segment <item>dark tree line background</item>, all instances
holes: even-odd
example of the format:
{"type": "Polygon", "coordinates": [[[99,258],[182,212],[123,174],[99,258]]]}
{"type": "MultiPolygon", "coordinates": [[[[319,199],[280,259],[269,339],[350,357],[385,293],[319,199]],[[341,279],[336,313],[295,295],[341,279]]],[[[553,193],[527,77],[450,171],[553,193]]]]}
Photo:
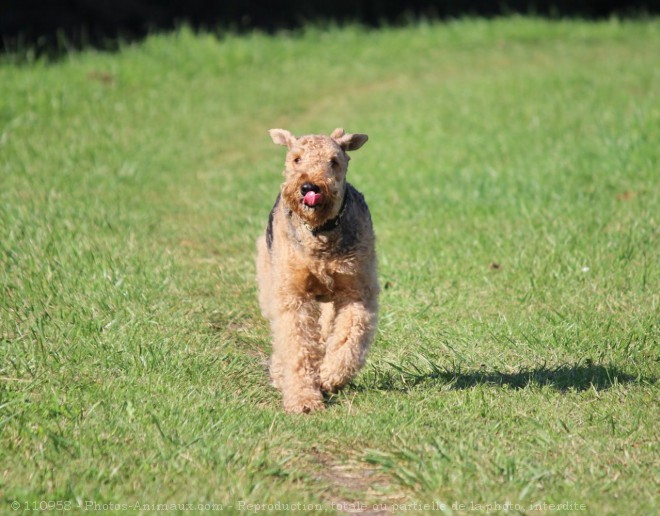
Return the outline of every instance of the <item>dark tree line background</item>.
{"type": "Polygon", "coordinates": [[[395,25],[419,18],[442,19],[464,16],[483,16],[488,17],[511,14],[532,14],[556,18],[575,17],[594,19],[616,16],[656,15],[660,10],[660,0],[450,0],[336,0],[324,1],[302,0],[14,0],[0,0],[0,44],[3,49],[16,50],[28,48],[49,52],[61,50],[65,47],[91,45],[103,48],[113,48],[119,39],[129,41],[141,38],[151,31],[168,30],[185,23],[195,28],[210,30],[225,29],[239,31],[258,29],[270,32],[279,30],[294,29],[308,23],[351,22],[374,27],[386,24],[395,25]]]}

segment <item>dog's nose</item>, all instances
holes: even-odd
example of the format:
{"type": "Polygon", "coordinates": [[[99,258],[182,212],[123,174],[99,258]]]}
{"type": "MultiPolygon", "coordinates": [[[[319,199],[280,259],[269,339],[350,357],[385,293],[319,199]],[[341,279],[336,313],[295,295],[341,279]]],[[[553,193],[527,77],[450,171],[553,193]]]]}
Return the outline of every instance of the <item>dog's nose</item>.
{"type": "Polygon", "coordinates": [[[311,183],[304,183],[301,187],[301,192],[303,196],[309,192],[311,191],[315,193],[319,193],[320,192],[320,188],[316,185],[311,183]]]}

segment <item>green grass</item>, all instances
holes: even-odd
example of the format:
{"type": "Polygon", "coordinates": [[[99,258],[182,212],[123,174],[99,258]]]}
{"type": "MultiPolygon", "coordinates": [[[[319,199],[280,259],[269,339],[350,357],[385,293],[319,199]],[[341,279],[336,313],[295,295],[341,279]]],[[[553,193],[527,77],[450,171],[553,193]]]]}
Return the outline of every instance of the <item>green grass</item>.
{"type": "Polygon", "coordinates": [[[448,504],[447,512],[485,512],[511,502],[528,514],[532,504],[583,504],[589,514],[648,514],[657,509],[660,478],[658,378],[660,365],[660,25],[657,20],[596,23],[506,19],[465,21],[372,31],[356,28],[309,30],[297,35],[212,37],[186,31],[152,37],[115,53],[81,52],[52,63],[17,64],[5,56],[0,76],[0,513],[17,501],[31,508],[43,501],[110,504],[216,503],[235,513],[246,503],[317,504],[326,512],[358,504],[448,504]],[[266,129],[282,126],[298,134],[330,131],[336,126],[369,134],[370,142],[353,156],[349,179],[367,196],[377,232],[382,291],[379,333],[363,373],[321,413],[297,417],[285,415],[264,371],[270,345],[267,325],[257,310],[253,243],[263,229],[281,179],[283,152],[271,143],[266,129]]]}

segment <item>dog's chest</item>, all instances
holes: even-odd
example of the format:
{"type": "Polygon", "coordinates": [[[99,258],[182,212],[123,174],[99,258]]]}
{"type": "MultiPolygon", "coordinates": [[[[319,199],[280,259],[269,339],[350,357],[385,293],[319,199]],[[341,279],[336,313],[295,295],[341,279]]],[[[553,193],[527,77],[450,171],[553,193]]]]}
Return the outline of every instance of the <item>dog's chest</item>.
{"type": "Polygon", "coordinates": [[[329,301],[341,291],[346,283],[348,277],[353,270],[350,265],[340,260],[330,260],[332,261],[311,262],[306,264],[298,270],[300,285],[303,286],[304,294],[312,297],[319,301],[329,301]]]}

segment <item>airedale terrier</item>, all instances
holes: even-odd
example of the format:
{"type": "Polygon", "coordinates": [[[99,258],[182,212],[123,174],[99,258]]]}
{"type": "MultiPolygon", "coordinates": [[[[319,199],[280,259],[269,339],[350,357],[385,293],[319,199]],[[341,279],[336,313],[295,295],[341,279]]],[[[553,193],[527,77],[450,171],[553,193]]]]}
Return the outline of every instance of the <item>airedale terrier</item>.
{"type": "Polygon", "coordinates": [[[305,413],[324,408],[323,392],[332,393],[346,385],[362,367],[376,330],[378,301],[377,267],[374,235],[370,213],[362,194],[345,180],[350,157],[345,152],[359,149],[369,138],[364,134],[347,134],[339,127],[329,135],[308,135],[297,138],[287,130],[271,129],[270,134],[274,143],[288,147],[284,173],[286,179],[271,211],[265,235],[258,239],[257,274],[261,311],[271,323],[273,338],[273,351],[270,363],[270,373],[273,385],[282,391],[285,411],[295,413],[305,413]]]}

